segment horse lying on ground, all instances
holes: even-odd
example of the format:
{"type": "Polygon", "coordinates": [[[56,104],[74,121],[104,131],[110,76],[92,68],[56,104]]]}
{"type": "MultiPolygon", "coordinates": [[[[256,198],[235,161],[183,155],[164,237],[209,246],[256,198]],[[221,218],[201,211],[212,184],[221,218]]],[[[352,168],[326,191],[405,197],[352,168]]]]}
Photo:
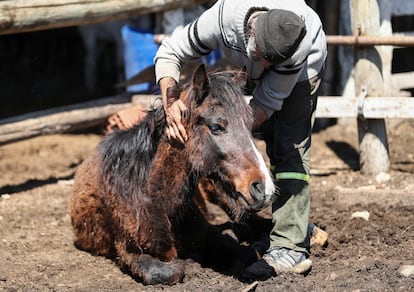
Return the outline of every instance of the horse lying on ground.
{"type": "Polygon", "coordinates": [[[116,131],[103,139],[93,154],[80,165],[76,173],[70,208],[76,246],[93,254],[116,258],[119,265],[144,284],[174,284],[183,280],[186,262],[181,259],[192,258],[198,260],[240,259],[246,265],[256,260],[256,255],[250,248],[231,241],[209,225],[192,199],[199,180],[203,177],[210,179],[218,189],[222,190],[216,199],[238,218],[245,212],[256,212],[271,204],[276,189],[262,157],[256,148],[251,134],[252,114],[244,99],[242,87],[246,80],[245,72],[237,71],[208,74],[202,64],[197,68],[190,83],[183,87],[179,97],[190,111],[183,118],[189,139],[184,145],[168,139],[165,134],[165,114],[161,107],[149,112],[141,123],[126,131],[116,131]]]}

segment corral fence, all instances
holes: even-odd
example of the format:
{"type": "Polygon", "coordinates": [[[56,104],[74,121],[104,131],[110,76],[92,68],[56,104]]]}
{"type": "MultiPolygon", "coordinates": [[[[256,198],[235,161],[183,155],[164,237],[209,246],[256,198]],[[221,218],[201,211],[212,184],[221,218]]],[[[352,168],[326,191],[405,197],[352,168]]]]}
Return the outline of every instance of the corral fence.
{"type": "MultiPolygon", "coordinates": [[[[387,20],[393,15],[414,15],[414,3],[410,0],[349,0],[352,35],[330,35],[327,39],[329,46],[354,46],[353,75],[354,96],[321,96],[318,101],[316,116],[320,118],[356,118],[358,122],[358,132],[360,147],[360,167],[362,173],[375,174],[388,171],[390,166],[385,119],[392,118],[414,118],[414,101],[413,97],[385,96],[390,90],[384,89],[384,85],[392,82],[391,70],[392,48],[414,46],[414,37],[409,33],[394,35],[391,26],[387,20]]],[[[136,0],[112,1],[83,1],[69,2],[61,0],[0,0],[0,34],[10,34],[101,22],[178,8],[203,3],[208,1],[171,0],[141,1],[136,0]]],[[[13,117],[0,120],[0,145],[41,135],[69,132],[103,124],[110,114],[138,103],[145,108],[152,106],[156,97],[151,95],[135,95],[125,93],[120,95],[13,117]]],[[[409,80],[414,83],[412,72],[398,80],[409,80]]]]}

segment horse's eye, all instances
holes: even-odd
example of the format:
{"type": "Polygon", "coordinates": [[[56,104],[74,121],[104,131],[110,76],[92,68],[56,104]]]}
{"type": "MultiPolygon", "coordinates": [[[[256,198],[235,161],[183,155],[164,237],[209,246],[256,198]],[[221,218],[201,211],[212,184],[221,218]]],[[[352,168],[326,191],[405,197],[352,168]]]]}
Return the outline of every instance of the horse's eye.
{"type": "Polygon", "coordinates": [[[216,123],[209,125],[209,127],[212,133],[215,134],[219,134],[225,132],[225,130],[224,126],[216,123]]]}

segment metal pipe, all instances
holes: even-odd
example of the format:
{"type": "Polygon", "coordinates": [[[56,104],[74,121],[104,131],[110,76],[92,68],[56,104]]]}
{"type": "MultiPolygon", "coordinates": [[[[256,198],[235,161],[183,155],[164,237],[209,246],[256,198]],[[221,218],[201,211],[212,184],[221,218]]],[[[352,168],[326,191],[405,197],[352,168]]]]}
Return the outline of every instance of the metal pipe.
{"type": "Polygon", "coordinates": [[[328,45],[336,45],[359,46],[367,46],[382,45],[386,45],[406,47],[414,47],[414,36],[362,36],[354,35],[356,36],[348,35],[327,35],[327,41],[328,45]]]}

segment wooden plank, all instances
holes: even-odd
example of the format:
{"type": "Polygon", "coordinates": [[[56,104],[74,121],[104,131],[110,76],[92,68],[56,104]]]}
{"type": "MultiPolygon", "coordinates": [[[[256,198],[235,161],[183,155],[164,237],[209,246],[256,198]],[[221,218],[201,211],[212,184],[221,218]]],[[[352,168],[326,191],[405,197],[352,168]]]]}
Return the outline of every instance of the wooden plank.
{"type": "MultiPolygon", "coordinates": [[[[406,118],[414,119],[414,97],[368,97],[363,100],[362,113],[362,117],[370,119],[406,118]]],[[[329,96],[319,96],[317,105],[316,114],[316,118],[358,118],[358,113],[359,99],[355,97],[329,96]]],[[[131,101],[135,104],[139,104],[148,110],[160,96],[147,95],[134,95],[131,101]]],[[[248,95],[244,97],[247,103],[251,100],[252,96],[248,95]]]]}
{"type": "Polygon", "coordinates": [[[122,109],[128,108],[135,104],[141,106],[145,109],[151,109],[156,106],[161,105],[161,100],[159,96],[151,95],[138,95],[134,96],[130,93],[125,93],[119,95],[86,102],[39,111],[0,120],[0,145],[34,137],[42,135],[65,133],[94,127],[104,125],[110,115],[122,109]]]}
{"type": "MultiPolygon", "coordinates": [[[[414,98],[410,97],[368,97],[363,100],[362,114],[361,116],[367,119],[377,119],[400,118],[414,118],[414,98]]],[[[319,96],[316,113],[317,118],[358,118],[358,109],[359,99],[355,97],[353,98],[349,98],[329,96],[319,96]]]]}
{"type": "Polygon", "coordinates": [[[357,100],[356,98],[345,98],[340,96],[334,97],[324,97],[320,96],[317,103],[316,116],[318,118],[353,118],[357,117],[358,113],[357,100]]]}
{"type": "Polygon", "coordinates": [[[410,97],[404,98],[396,98],[398,97],[391,98],[381,97],[376,99],[370,98],[365,98],[364,105],[363,116],[368,119],[376,119],[399,118],[414,118],[414,98],[410,97]]]}
{"type": "MultiPolygon", "coordinates": [[[[414,119],[414,97],[370,97],[363,100],[362,113],[362,117],[369,119],[405,118],[409,118],[414,119]]],[[[358,113],[359,99],[355,97],[329,96],[319,96],[317,105],[316,114],[316,118],[358,118],[358,113]]],[[[148,109],[154,105],[159,96],[147,95],[134,95],[131,101],[135,104],[139,104],[146,109],[148,109]]],[[[247,103],[251,100],[252,96],[248,95],[244,97],[247,103]]]]}
{"type": "Polygon", "coordinates": [[[359,36],[337,35],[326,35],[327,45],[343,45],[362,46],[385,45],[405,47],[414,47],[414,36],[403,35],[381,36],[359,36]]]}
{"type": "Polygon", "coordinates": [[[103,99],[45,110],[6,119],[0,120],[0,145],[41,135],[62,133],[89,128],[103,124],[112,113],[132,105],[130,95],[121,95],[103,99]]]}
{"type": "Polygon", "coordinates": [[[0,2],[0,34],[8,34],[50,29],[108,21],[151,13],[199,4],[206,2],[206,0],[68,0],[4,0],[0,2]]]}

